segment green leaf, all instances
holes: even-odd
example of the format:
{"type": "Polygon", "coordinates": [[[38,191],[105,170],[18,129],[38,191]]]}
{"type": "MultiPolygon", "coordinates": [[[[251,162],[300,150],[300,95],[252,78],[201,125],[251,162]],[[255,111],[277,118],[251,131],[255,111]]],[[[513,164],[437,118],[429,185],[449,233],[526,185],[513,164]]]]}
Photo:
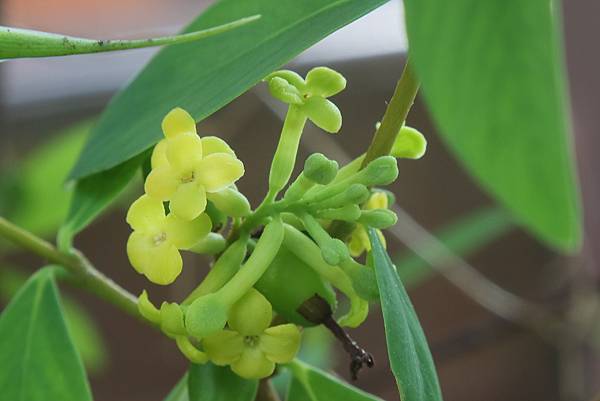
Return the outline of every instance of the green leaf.
{"type": "Polygon", "coordinates": [[[229,367],[220,367],[209,363],[202,365],[192,364],[188,373],[188,388],[190,401],[254,401],[258,386],[258,380],[247,380],[240,377],[231,371],[229,367]]]}
{"type": "Polygon", "coordinates": [[[191,113],[197,121],[202,120],[231,101],[267,75],[322,38],[386,2],[386,0],[222,0],[209,8],[186,28],[186,32],[213,26],[238,17],[260,14],[261,18],[258,22],[198,43],[190,43],[162,49],[130,85],[113,99],[101,118],[69,178],[78,179],[111,168],[137,155],[150,147],[162,137],[161,122],[166,113],[176,106],[182,107],[191,113]]]}
{"type": "Polygon", "coordinates": [[[170,392],[164,400],[165,401],[188,401],[190,400],[188,392],[188,373],[186,373],[178,382],[170,392]]]}
{"type": "Polygon", "coordinates": [[[67,218],[59,232],[58,241],[60,249],[70,249],[73,237],[82,230],[96,217],[112,203],[124,189],[133,178],[144,160],[149,156],[149,152],[145,152],[128,161],[109,170],[86,177],[80,180],[76,183],[67,218]]]}
{"type": "Polygon", "coordinates": [[[327,401],[332,400],[355,401],[375,401],[381,399],[371,394],[365,392],[317,368],[295,359],[290,365],[293,376],[286,399],[288,401],[327,401]]]}
{"type": "Polygon", "coordinates": [[[398,277],[395,267],[384,249],[375,230],[369,228],[369,237],[372,247],[372,253],[380,295],[386,335],[386,339],[390,364],[398,386],[400,397],[403,401],[435,401],[442,400],[441,392],[434,363],[425,337],[416,314],[407,293],[398,277]]]}
{"type": "Polygon", "coordinates": [[[195,41],[223,33],[256,20],[260,16],[252,16],[210,28],[180,35],[134,40],[99,40],[74,37],[58,34],[11,27],[0,26],[0,59],[59,56],[124,50],[184,43],[195,41]]]}
{"type": "MultiPolygon", "coordinates": [[[[85,309],[69,297],[63,296],[62,301],[64,313],[64,317],[75,346],[79,353],[87,370],[91,373],[101,371],[106,365],[107,348],[95,322],[85,309]]],[[[9,267],[4,265],[0,267],[0,302],[4,303],[8,303],[11,299],[25,283],[28,277],[23,271],[14,267],[9,267]]]]}
{"type": "Polygon", "coordinates": [[[63,184],[69,170],[75,161],[84,143],[86,136],[92,125],[91,121],[83,121],[67,128],[36,148],[18,161],[11,163],[11,168],[5,168],[0,176],[0,213],[18,225],[38,235],[44,236],[54,233],[67,214],[71,191],[63,184]]]}
{"type": "Polygon", "coordinates": [[[74,401],[84,401],[92,399],[89,387],[82,364],[75,350],[63,317],[54,278],[54,268],[44,268],[32,276],[0,316],[0,385],[3,399],[14,401],[45,401],[49,400],[74,401]]]}
{"type": "Polygon", "coordinates": [[[450,147],[474,177],[508,209],[512,211],[520,223],[547,243],[562,250],[575,250],[581,243],[581,211],[573,165],[562,49],[557,27],[560,23],[560,2],[545,0],[482,1],[478,0],[443,1],[439,0],[406,0],[405,5],[411,60],[422,82],[425,99],[440,130],[450,147]]]}
{"type": "MultiPolygon", "coordinates": [[[[513,222],[509,215],[503,210],[498,208],[485,208],[470,213],[445,226],[434,234],[445,246],[455,253],[464,256],[479,249],[508,232],[513,226],[513,222]]],[[[407,287],[416,286],[432,276],[435,272],[425,260],[413,252],[408,251],[399,255],[394,258],[396,267],[401,281],[407,287]]],[[[423,244],[421,252],[442,264],[444,255],[439,252],[439,247],[433,247],[423,244]]]]}

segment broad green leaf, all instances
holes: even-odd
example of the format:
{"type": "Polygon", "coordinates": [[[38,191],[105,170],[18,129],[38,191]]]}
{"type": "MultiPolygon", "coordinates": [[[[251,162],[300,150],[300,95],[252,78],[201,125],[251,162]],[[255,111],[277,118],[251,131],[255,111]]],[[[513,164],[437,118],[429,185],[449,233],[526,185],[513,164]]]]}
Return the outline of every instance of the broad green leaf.
{"type": "MultiPolygon", "coordinates": [[[[504,210],[497,208],[484,208],[463,216],[436,232],[435,236],[454,253],[465,256],[479,249],[508,232],[513,226],[512,220],[504,210]]],[[[425,260],[416,254],[408,251],[394,257],[395,263],[401,282],[407,287],[416,286],[432,276],[435,272],[425,260]]],[[[420,251],[443,264],[443,256],[437,247],[429,247],[424,243],[420,251]]]]}
{"type": "Polygon", "coordinates": [[[372,253],[380,295],[381,306],[383,314],[387,345],[390,364],[398,386],[401,400],[406,401],[435,401],[442,400],[441,392],[434,363],[426,339],[419,322],[417,315],[390,259],[383,247],[375,230],[369,228],[369,236],[372,247],[372,253]]]}
{"type": "Polygon", "coordinates": [[[240,377],[231,371],[229,367],[221,367],[208,363],[203,365],[192,364],[188,373],[188,388],[190,401],[254,401],[258,386],[258,380],[247,380],[240,377]]]}
{"type": "Polygon", "coordinates": [[[197,121],[202,120],[231,101],[274,70],[329,34],[374,9],[388,0],[222,0],[210,7],[186,28],[186,32],[202,29],[241,17],[260,14],[261,20],[230,32],[204,40],[200,43],[190,43],[162,49],[133,82],[113,99],[102,116],[69,178],[77,179],[112,168],[146,150],[161,138],[161,121],[167,112],[178,105],[191,113],[197,121]]]}
{"type": "MultiPolygon", "coordinates": [[[[64,317],[75,346],[81,356],[87,371],[91,373],[99,371],[106,366],[107,348],[95,322],[85,309],[74,300],[66,296],[62,296],[62,302],[64,313],[64,317]]],[[[4,266],[0,266],[0,302],[7,304],[25,283],[27,279],[27,275],[19,269],[12,267],[4,266]]]]}
{"type": "Polygon", "coordinates": [[[0,386],[2,399],[13,401],[45,401],[50,400],[73,401],[84,401],[92,399],[89,387],[82,364],[72,342],[63,317],[54,278],[54,268],[44,268],[31,277],[0,316],[0,386]]]}
{"type": "Polygon", "coordinates": [[[54,233],[67,214],[71,191],[64,184],[64,180],[82,148],[86,136],[92,125],[90,121],[85,121],[76,124],[57,134],[51,139],[41,144],[28,154],[11,164],[11,168],[2,169],[0,176],[0,212],[16,224],[38,235],[45,236],[54,233]]]}
{"type": "Polygon", "coordinates": [[[560,2],[547,0],[519,0],[497,1],[464,0],[452,1],[430,0],[405,0],[405,7],[411,60],[422,83],[426,102],[446,142],[474,177],[509,210],[513,212],[519,222],[547,243],[562,250],[575,250],[581,240],[581,210],[573,165],[567,99],[560,33],[560,2]]]}
{"type": "Polygon", "coordinates": [[[188,392],[188,373],[186,373],[178,382],[170,392],[164,400],[165,401],[188,401],[190,400],[188,392]]]}
{"type": "Polygon", "coordinates": [[[317,368],[295,359],[290,365],[293,376],[287,395],[286,401],[327,401],[331,400],[354,401],[376,401],[381,399],[371,394],[365,392],[317,368]]]}
{"type": "Polygon", "coordinates": [[[135,40],[99,40],[74,37],[58,34],[12,27],[0,26],[0,59],[6,59],[32,57],[41,57],[60,56],[123,50],[184,43],[195,41],[223,33],[256,20],[260,16],[253,16],[248,18],[244,18],[231,22],[186,34],[135,40]]]}
{"type": "Polygon", "coordinates": [[[61,249],[66,249],[70,248],[74,235],[84,229],[87,225],[113,202],[134,177],[144,159],[148,157],[147,151],[130,160],[109,170],[86,177],[80,180],[76,183],[67,218],[59,232],[58,242],[61,249]]]}

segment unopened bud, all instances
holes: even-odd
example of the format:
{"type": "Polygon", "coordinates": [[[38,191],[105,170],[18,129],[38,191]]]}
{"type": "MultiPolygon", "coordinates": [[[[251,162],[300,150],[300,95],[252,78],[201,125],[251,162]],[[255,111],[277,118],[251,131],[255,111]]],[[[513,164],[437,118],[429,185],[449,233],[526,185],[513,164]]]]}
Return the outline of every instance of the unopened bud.
{"type": "Polygon", "coordinates": [[[372,210],[366,210],[362,211],[360,218],[357,220],[361,223],[367,226],[379,229],[384,229],[393,226],[397,221],[397,217],[395,213],[387,209],[376,209],[372,210]]]}
{"type": "Polygon", "coordinates": [[[211,193],[207,193],[207,198],[214,204],[216,208],[223,212],[227,215],[233,217],[245,217],[250,213],[251,209],[249,202],[245,196],[233,187],[228,187],[220,191],[211,193]]]}
{"type": "Polygon", "coordinates": [[[398,170],[397,163],[394,157],[390,156],[382,156],[370,162],[364,170],[363,184],[368,186],[375,185],[386,185],[391,183],[398,177],[398,170]]]}
{"type": "Polygon", "coordinates": [[[187,309],[185,316],[185,324],[188,334],[197,338],[202,338],[215,333],[224,328],[227,321],[229,306],[222,301],[218,295],[214,294],[208,294],[195,300],[187,309]]]}
{"type": "Polygon", "coordinates": [[[419,159],[426,153],[427,141],[423,134],[414,128],[405,126],[403,126],[397,136],[392,147],[391,153],[394,157],[399,158],[419,159]]]}
{"type": "Polygon", "coordinates": [[[269,91],[272,96],[281,101],[288,104],[302,104],[303,100],[302,96],[298,89],[293,85],[286,80],[282,78],[278,77],[272,77],[268,82],[269,91]]]}
{"type": "Polygon", "coordinates": [[[327,157],[320,153],[314,153],[307,158],[304,165],[304,174],[307,178],[316,183],[323,185],[330,183],[336,176],[338,169],[338,165],[336,161],[328,159],[327,157]]]}

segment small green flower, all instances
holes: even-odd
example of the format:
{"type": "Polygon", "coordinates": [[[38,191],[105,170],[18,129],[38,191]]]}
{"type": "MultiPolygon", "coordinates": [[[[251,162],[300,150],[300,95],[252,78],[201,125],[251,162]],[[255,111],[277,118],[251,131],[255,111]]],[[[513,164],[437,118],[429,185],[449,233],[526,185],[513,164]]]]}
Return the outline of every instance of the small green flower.
{"type": "Polygon", "coordinates": [[[216,137],[207,137],[201,138],[197,135],[194,119],[184,110],[180,108],[175,108],[168,113],[163,120],[162,127],[166,139],[160,141],[154,149],[151,161],[152,169],[145,182],[145,190],[147,194],[161,201],[170,201],[170,210],[181,219],[192,220],[196,218],[205,210],[207,201],[207,193],[213,193],[226,189],[241,177],[244,173],[244,166],[231,149],[224,141],[216,137]]]}
{"type": "Polygon", "coordinates": [[[228,321],[229,328],[204,338],[202,342],[205,351],[212,362],[221,366],[230,365],[232,371],[244,378],[253,379],[268,377],[273,373],[276,363],[288,363],[294,358],[298,351],[300,344],[300,330],[293,324],[286,324],[270,327],[272,316],[272,306],[263,295],[255,289],[251,289],[230,310],[228,321]]]}
{"type": "Polygon", "coordinates": [[[190,221],[184,220],[173,214],[166,215],[162,202],[147,195],[143,195],[130,206],[126,220],[134,231],[130,236],[127,243],[127,252],[130,262],[137,272],[144,275],[154,283],[164,285],[172,283],[182,271],[182,259],[179,251],[191,248],[209,233],[211,229],[211,220],[206,214],[201,214],[196,218],[190,221]]]}

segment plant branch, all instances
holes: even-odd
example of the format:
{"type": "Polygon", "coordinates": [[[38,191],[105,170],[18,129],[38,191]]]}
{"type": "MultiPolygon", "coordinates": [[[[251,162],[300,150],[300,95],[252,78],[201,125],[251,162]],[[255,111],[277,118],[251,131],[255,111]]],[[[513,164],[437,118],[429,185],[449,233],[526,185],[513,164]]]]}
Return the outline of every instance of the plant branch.
{"type": "Polygon", "coordinates": [[[258,401],[280,401],[279,395],[277,393],[270,379],[268,378],[260,379],[258,389],[255,400],[258,401]]]}
{"type": "Polygon", "coordinates": [[[413,104],[419,88],[420,83],[414,72],[409,60],[407,59],[403,72],[396,86],[392,97],[385,111],[381,124],[377,130],[362,162],[361,168],[365,167],[367,164],[378,157],[389,154],[398,133],[402,127],[413,104]]]}
{"type": "Polygon", "coordinates": [[[58,250],[54,245],[19,227],[0,216],[0,236],[4,237],[21,247],[37,254],[52,263],[62,266],[72,274],[68,277],[69,281],[92,292],[111,303],[128,314],[141,319],[137,306],[137,301],[136,297],[97,270],[81,253],[75,250],[70,253],[65,253],[58,250]]]}

